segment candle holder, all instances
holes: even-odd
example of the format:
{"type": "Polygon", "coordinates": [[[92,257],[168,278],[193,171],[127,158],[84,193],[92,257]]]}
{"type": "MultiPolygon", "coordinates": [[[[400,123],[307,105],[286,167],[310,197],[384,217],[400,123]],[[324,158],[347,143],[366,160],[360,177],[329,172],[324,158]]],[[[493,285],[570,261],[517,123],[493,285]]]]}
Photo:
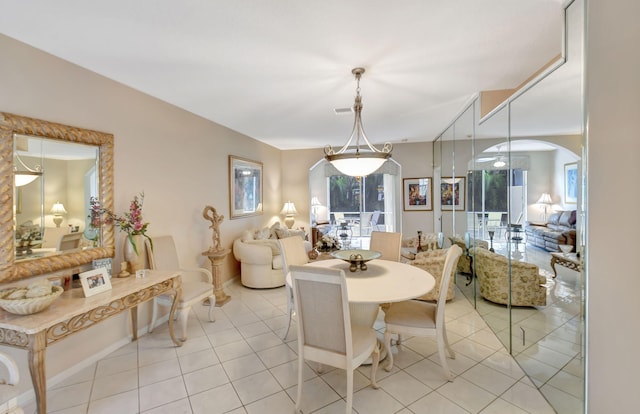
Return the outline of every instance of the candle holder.
{"type": "Polygon", "coordinates": [[[489,230],[488,232],[490,239],[490,249],[488,249],[492,252],[496,252],[495,251],[493,247],[493,239],[495,232],[494,230],[489,230]]]}
{"type": "Polygon", "coordinates": [[[422,252],[423,248],[422,249],[421,241],[422,231],[418,230],[417,232],[418,236],[418,244],[416,249],[416,253],[422,252]]]}

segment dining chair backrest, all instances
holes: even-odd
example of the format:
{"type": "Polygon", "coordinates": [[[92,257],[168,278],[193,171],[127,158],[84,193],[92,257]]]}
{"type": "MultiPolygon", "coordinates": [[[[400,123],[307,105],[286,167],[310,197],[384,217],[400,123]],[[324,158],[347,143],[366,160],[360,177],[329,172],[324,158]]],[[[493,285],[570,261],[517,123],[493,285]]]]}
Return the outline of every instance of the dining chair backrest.
{"type": "Polygon", "coordinates": [[[336,212],[332,213],[334,214],[335,225],[339,225],[344,222],[345,222],[345,217],[343,212],[336,212]]]}
{"type": "Polygon", "coordinates": [[[402,234],[398,232],[384,232],[374,231],[371,233],[370,250],[381,252],[382,256],[379,259],[394,261],[399,261],[400,259],[402,234]]]}
{"type": "Polygon", "coordinates": [[[75,232],[77,233],[69,233],[61,235],[59,239],[55,250],[59,251],[72,250],[80,248],[83,233],[75,232]]]}
{"type": "Polygon", "coordinates": [[[149,266],[151,269],[164,270],[175,270],[180,269],[180,266],[175,243],[172,236],[161,236],[153,238],[153,249],[151,249],[151,244],[145,239],[146,246],[147,258],[149,262],[149,266]]]}
{"type": "Polygon", "coordinates": [[[438,305],[436,316],[436,324],[444,322],[444,309],[447,298],[448,288],[451,281],[453,270],[457,265],[459,259],[462,253],[462,249],[457,245],[453,245],[448,250],[445,260],[443,271],[440,282],[439,290],[438,305]]]}
{"type": "MultiPolygon", "coordinates": [[[[332,360],[351,359],[352,355],[352,344],[350,317],[345,275],[342,270],[308,266],[300,266],[292,265],[290,269],[298,318],[298,339],[303,348],[304,358],[327,363],[332,360]]],[[[346,361],[338,364],[346,367],[346,361]]]]}
{"type": "Polygon", "coordinates": [[[284,274],[286,276],[289,271],[289,266],[294,265],[303,265],[309,262],[309,259],[305,247],[304,242],[300,236],[295,235],[278,240],[282,257],[284,274]]]}

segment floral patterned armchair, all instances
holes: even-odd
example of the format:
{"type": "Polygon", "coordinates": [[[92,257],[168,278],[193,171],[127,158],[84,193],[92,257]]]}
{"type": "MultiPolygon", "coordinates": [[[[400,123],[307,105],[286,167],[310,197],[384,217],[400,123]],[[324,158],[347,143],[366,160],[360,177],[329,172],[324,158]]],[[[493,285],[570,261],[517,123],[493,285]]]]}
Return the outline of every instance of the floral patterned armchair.
{"type": "Polygon", "coordinates": [[[471,247],[470,252],[473,258],[473,267],[477,276],[481,296],[490,301],[501,304],[508,304],[509,300],[508,266],[511,265],[511,306],[546,306],[546,298],[546,278],[539,274],[539,267],[530,263],[514,261],[509,261],[506,257],[483,248],[471,247]]]}
{"type": "MultiPolygon", "coordinates": [[[[457,271],[466,275],[471,275],[472,272],[471,267],[471,261],[466,248],[465,240],[461,237],[457,235],[453,237],[448,237],[452,245],[457,245],[461,248],[463,252],[458,263],[457,267],[457,271]]],[[[489,244],[487,241],[478,239],[470,238],[470,247],[477,247],[487,249],[489,249],[489,244]]]]}
{"type": "MultiPolygon", "coordinates": [[[[421,252],[417,254],[415,260],[410,263],[413,265],[419,267],[427,271],[434,276],[436,283],[435,288],[426,294],[415,299],[435,301],[439,295],[439,287],[442,276],[446,256],[449,249],[438,249],[436,250],[429,250],[425,252],[421,252]]],[[[454,288],[455,283],[449,283],[446,300],[448,301],[454,298],[455,293],[454,288]]],[[[454,263],[452,267],[452,280],[454,279],[456,268],[456,263],[454,263]]]]}

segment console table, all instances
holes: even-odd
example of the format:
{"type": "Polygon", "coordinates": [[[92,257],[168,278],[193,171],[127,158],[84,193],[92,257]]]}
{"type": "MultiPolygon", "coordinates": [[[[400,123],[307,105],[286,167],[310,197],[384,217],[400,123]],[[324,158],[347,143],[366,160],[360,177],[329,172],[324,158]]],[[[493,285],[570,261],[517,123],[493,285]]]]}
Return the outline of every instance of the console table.
{"type": "Polygon", "coordinates": [[[0,310],[0,344],[28,350],[29,368],[36,398],[37,412],[41,414],[46,413],[46,386],[45,359],[47,346],[94,325],[126,310],[131,309],[132,340],[137,340],[137,305],[163,294],[170,294],[174,298],[169,317],[169,332],[175,345],[180,347],[183,343],[174,336],[173,321],[177,304],[182,292],[180,271],[162,271],[150,270],[146,278],[138,278],[112,279],[112,289],[85,299],[82,288],[66,290],[47,310],[31,315],[16,315],[0,310]]]}

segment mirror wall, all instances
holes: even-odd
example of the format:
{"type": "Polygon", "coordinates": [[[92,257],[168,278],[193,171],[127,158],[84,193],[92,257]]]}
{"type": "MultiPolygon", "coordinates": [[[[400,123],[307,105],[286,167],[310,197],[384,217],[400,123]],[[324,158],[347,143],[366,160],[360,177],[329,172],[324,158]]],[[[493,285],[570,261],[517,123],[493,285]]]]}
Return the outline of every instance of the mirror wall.
{"type": "Polygon", "coordinates": [[[90,245],[69,251],[63,251],[24,260],[16,260],[16,228],[18,224],[31,221],[42,227],[58,228],[54,219],[65,223],[67,230],[69,225],[84,227],[86,195],[95,193],[104,207],[113,210],[113,135],[6,113],[0,113],[0,173],[0,196],[3,200],[0,216],[0,283],[56,272],[78,273],[80,267],[96,259],[114,257],[114,234],[113,225],[106,225],[99,228],[101,246],[90,245]],[[70,156],[76,146],[94,154],[92,160],[79,160],[75,163],[64,163],[58,159],[45,160],[45,148],[59,147],[70,156]],[[41,174],[31,183],[16,188],[16,177],[26,170],[38,170],[32,162],[39,163],[41,174]],[[29,145],[39,150],[35,158],[29,155],[29,145]],[[66,200],[68,207],[63,203],[65,213],[56,206],[60,200],[66,200]],[[35,185],[37,189],[32,195],[26,187],[35,185]],[[17,158],[14,149],[21,153],[17,158]],[[60,144],[74,144],[69,147],[60,144]],[[60,176],[53,175],[57,170],[60,176]],[[97,151],[97,163],[94,157],[97,151]]]}
{"type": "Polygon", "coordinates": [[[584,411],[584,278],[582,272],[557,264],[551,266],[552,252],[564,257],[552,243],[542,248],[525,231],[527,224],[545,224],[553,213],[576,210],[575,221],[572,225],[575,238],[574,252],[584,254],[581,195],[585,183],[581,183],[583,136],[582,52],[584,33],[584,3],[577,0],[567,5],[563,55],[560,59],[518,91],[500,106],[484,117],[480,114],[481,98],[474,99],[434,143],[434,179],[450,176],[466,178],[465,200],[460,209],[444,209],[435,216],[435,228],[440,228],[451,241],[468,245],[466,260],[471,262],[470,272],[458,272],[456,283],[528,376],[557,411],[579,413],[584,411]],[[516,304],[522,296],[521,280],[528,278],[535,281],[535,276],[543,276],[525,294],[542,289],[543,304],[516,304]],[[506,263],[505,270],[499,270],[492,263],[473,255],[475,249],[490,248],[506,263]],[[492,296],[485,278],[479,275],[483,272],[495,276],[503,272],[499,279],[504,292],[502,300],[492,296]],[[568,194],[567,168],[576,167],[576,194],[568,194]],[[521,267],[534,265],[533,274],[524,277],[521,267]],[[540,202],[544,193],[549,194],[550,201],[540,202]]]}

